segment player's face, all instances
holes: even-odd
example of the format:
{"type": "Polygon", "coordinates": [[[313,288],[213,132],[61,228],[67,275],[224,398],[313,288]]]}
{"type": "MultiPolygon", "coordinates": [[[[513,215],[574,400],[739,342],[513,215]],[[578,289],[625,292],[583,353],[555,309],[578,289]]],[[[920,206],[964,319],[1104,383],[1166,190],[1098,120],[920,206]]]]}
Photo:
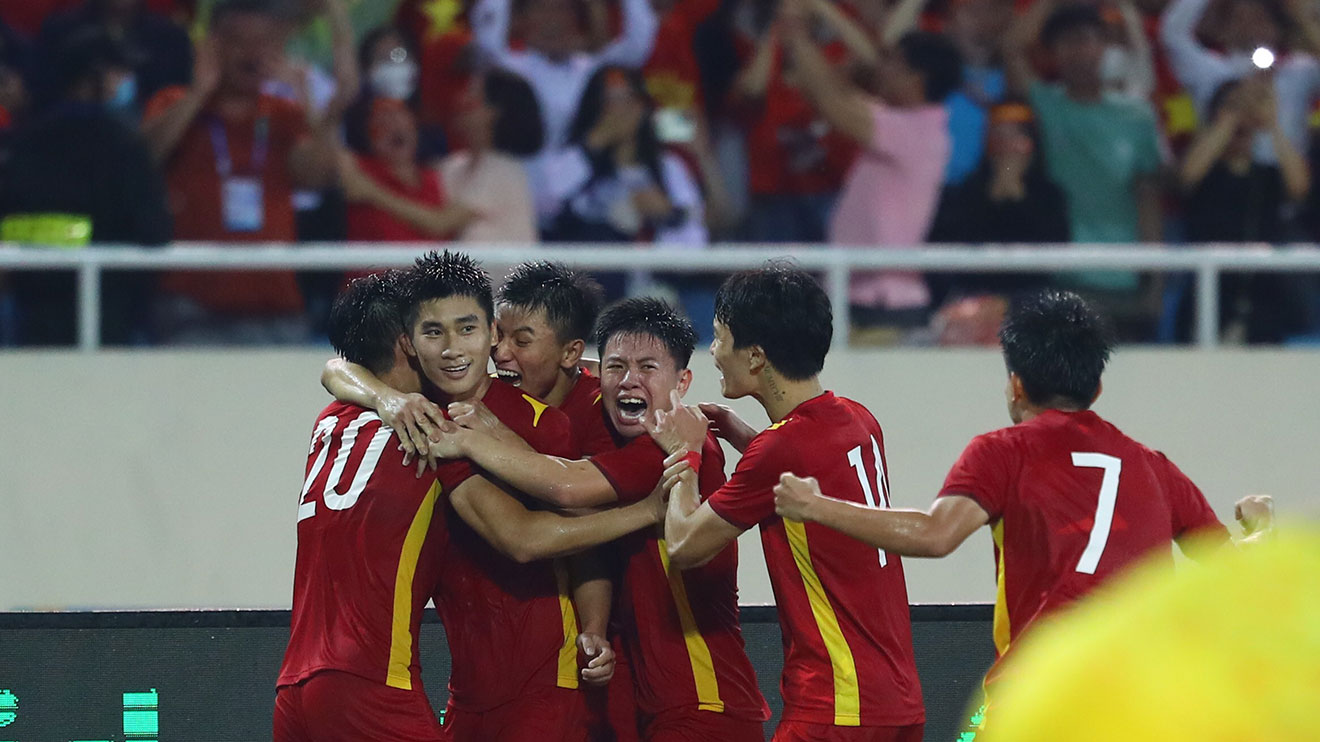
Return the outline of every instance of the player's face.
{"type": "Polygon", "coordinates": [[[418,361],[423,374],[450,401],[465,401],[475,398],[488,381],[487,370],[494,330],[483,308],[472,297],[453,296],[422,303],[405,350],[418,361]]]}
{"type": "Polygon", "coordinates": [[[713,324],[714,338],[710,347],[713,362],[718,372],[722,395],[726,398],[733,399],[746,396],[756,391],[756,382],[748,370],[746,348],[742,351],[735,350],[731,332],[721,321],[715,320],[713,324]]]}
{"type": "Polygon", "coordinates": [[[550,394],[558,380],[567,351],[547,321],[543,309],[528,310],[503,303],[496,308],[497,341],[492,354],[498,377],[519,387],[532,396],[544,399],[550,394]]]}
{"type": "Polygon", "coordinates": [[[639,334],[616,334],[606,343],[601,361],[601,379],[602,401],[616,431],[627,439],[646,434],[643,421],[657,409],[668,411],[671,407],[670,393],[675,389],[685,394],[691,379],[691,371],[679,368],[663,342],[651,335],[639,334]]]}

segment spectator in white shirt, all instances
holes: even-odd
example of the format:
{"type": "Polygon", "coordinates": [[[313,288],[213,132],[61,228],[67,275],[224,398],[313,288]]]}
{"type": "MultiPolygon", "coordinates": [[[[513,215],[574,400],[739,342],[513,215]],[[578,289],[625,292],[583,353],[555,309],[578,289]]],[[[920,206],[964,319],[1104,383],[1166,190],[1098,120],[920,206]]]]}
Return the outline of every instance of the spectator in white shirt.
{"type": "MultiPolygon", "coordinates": [[[[1283,10],[1268,0],[1230,0],[1222,25],[1223,54],[1209,49],[1197,37],[1196,30],[1211,0],[1174,0],[1163,13],[1160,37],[1175,75],[1191,94],[1203,120],[1209,120],[1209,104],[1216,91],[1226,82],[1243,78],[1257,71],[1268,62],[1276,89],[1280,125],[1291,143],[1304,153],[1308,148],[1308,116],[1320,90],[1320,63],[1310,54],[1298,50],[1284,52],[1282,48],[1286,31],[1297,30],[1308,45],[1316,45],[1320,32],[1304,1],[1290,0],[1282,3],[1283,10]]],[[[1278,161],[1269,136],[1262,133],[1256,139],[1253,150],[1256,161],[1270,163],[1278,161]]]]}

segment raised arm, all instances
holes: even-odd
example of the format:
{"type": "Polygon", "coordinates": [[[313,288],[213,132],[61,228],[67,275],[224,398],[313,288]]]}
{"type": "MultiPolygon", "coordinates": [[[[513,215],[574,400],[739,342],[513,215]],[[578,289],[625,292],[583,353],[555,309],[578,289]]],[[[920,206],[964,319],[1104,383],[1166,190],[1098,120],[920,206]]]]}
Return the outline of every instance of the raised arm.
{"type": "MultiPolygon", "coordinates": [[[[854,59],[865,65],[873,67],[879,61],[879,52],[873,39],[862,27],[846,14],[831,0],[808,0],[810,9],[815,17],[837,35],[854,59]]],[[[904,0],[904,3],[917,3],[920,8],[927,0],[904,0]]]]}
{"type": "Polygon", "coordinates": [[[785,41],[801,80],[801,90],[821,116],[836,130],[852,138],[863,145],[870,145],[874,132],[873,118],[862,93],[841,78],[821,53],[807,32],[803,3],[807,0],[782,0],[781,19],[785,41]]]}
{"type": "Polygon", "coordinates": [[[597,467],[587,460],[570,460],[546,455],[500,441],[480,431],[464,429],[450,423],[430,439],[430,454],[437,458],[466,458],[523,493],[558,507],[567,508],[592,507],[616,502],[618,497],[611,483],[597,467]]]}
{"type": "Polygon", "coordinates": [[[1185,153],[1178,175],[1180,184],[1183,189],[1190,191],[1197,188],[1225,151],[1242,122],[1242,114],[1239,101],[1241,97],[1238,91],[1234,91],[1231,98],[1222,105],[1210,125],[1199,131],[1185,153]]]}
{"type": "Polygon", "coordinates": [[[450,493],[450,501],[461,518],[496,549],[510,558],[521,563],[564,556],[582,551],[658,523],[662,515],[663,504],[658,493],[642,501],[585,515],[571,516],[545,510],[530,510],[513,496],[483,477],[470,477],[450,493]]]}
{"type": "Polygon", "coordinates": [[[1320,57],[1320,21],[1314,13],[1314,4],[1309,0],[1285,0],[1282,5],[1296,31],[1296,35],[1310,55],[1320,57]]]}
{"type": "Polygon", "coordinates": [[[335,92],[321,114],[318,126],[338,127],[346,110],[357,97],[361,86],[361,73],[357,60],[353,27],[343,0],[321,0],[331,30],[333,75],[335,83],[335,92]]]}
{"type": "Polygon", "coordinates": [[[1157,84],[1153,51],[1146,32],[1141,13],[1131,0],[1119,0],[1117,6],[1123,20],[1129,49],[1133,60],[1134,68],[1131,72],[1124,92],[1131,97],[1146,100],[1151,97],[1157,84]]]}
{"type": "Polygon", "coordinates": [[[815,478],[801,478],[786,472],[775,489],[776,512],[787,519],[802,522],[816,522],[875,547],[903,556],[922,557],[943,557],[950,553],[977,529],[988,522],[989,516],[971,497],[955,496],[938,497],[928,511],[882,509],[832,498],[823,494],[815,478]]]}
{"type": "Polygon", "coordinates": [[[905,35],[916,28],[920,16],[929,0],[901,0],[887,13],[881,33],[881,40],[885,47],[892,47],[905,35]]]}
{"type": "Polygon", "coordinates": [[[512,0],[479,0],[473,8],[470,16],[473,35],[477,47],[488,63],[506,67],[513,55],[509,45],[509,33],[512,0]]]}
{"type": "Polygon", "coordinates": [[[776,54],[780,43],[778,27],[776,23],[766,30],[758,41],[756,49],[752,57],[738,74],[734,82],[733,90],[738,99],[746,101],[759,101],[765,97],[773,72],[776,54]]]}
{"type": "Polygon", "coordinates": [[[171,157],[183,137],[219,86],[221,73],[217,56],[214,39],[206,38],[197,44],[194,57],[193,81],[187,92],[163,110],[148,113],[141,126],[143,138],[147,145],[154,163],[161,166],[171,157]]]}
{"type": "Polygon", "coordinates": [[[622,0],[623,26],[621,35],[598,54],[597,58],[600,64],[615,65],[638,68],[645,64],[651,55],[658,26],[658,20],[649,0],[622,0]]]}
{"type": "Polygon", "coordinates": [[[1208,87],[1216,81],[1222,79],[1219,69],[1225,62],[1212,51],[1202,46],[1196,36],[1196,30],[1211,0],[1172,0],[1161,17],[1159,37],[1175,76],[1198,99],[1198,103],[1204,103],[1211,93],[1208,87]]]}
{"type": "Polygon", "coordinates": [[[1003,38],[1002,48],[1006,78],[1009,91],[1015,96],[1023,98],[1028,97],[1032,85],[1037,79],[1030,57],[1030,51],[1038,39],[1045,21],[1057,6],[1055,0],[1037,0],[1026,11],[1015,18],[1003,38]]]}

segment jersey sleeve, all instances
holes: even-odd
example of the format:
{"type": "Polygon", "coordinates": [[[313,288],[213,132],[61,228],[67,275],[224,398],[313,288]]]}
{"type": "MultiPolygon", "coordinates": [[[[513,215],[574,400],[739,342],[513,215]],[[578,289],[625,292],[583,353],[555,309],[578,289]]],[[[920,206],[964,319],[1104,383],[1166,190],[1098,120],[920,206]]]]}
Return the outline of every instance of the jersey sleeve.
{"type": "Polygon", "coordinates": [[[143,116],[143,121],[148,121],[158,116],[186,96],[188,89],[184,86],[170,86],[160,90],[151,97],[146,103],[143,116]]]}
{"type": "Polygon", "coordinates": [[[648,437],[644,436],[629,442],[626,446],[594,456],[589,459],[611,484],[620,502],[625,503],[635,502],[646,498],[658,484],[664,471],[665,452],[648,437]]]}
{"type": "Polygon", "coordinates": [[[594,456],[616,448],[613,436],[605,419],[602,405],[598,400],[575,421],[574,431],[578,447],[582,456],[594,456]]]}
{"type": "Polygon", "coordinates": [[[767,433],[762,433],[749,444],[732,475],[725,484],[708,497],[706,501],[715,513],[731,524],[744,531],[775,515],[773,488],[784,470],[781,458],[775,455],[773,442],[767,433]]]}
{"type": "Polygon", "coordinates": [[[996,437],[982,435],[973,439],[950,470],[939,493],[939,497],[959,495],[972,498],[986,511],[992,522],[998,520],[1002,515],[1007,495],[1012,485],[1012,450],[1007,443],[996,437]]]}
{"type": "Polygon", "coordinates": [[[451,493],[460,485],[475,474],[468,460],[467,459],[442,461],[436,473],[437,480],[441,486],[441,492],[445,495],[451,493]]]}
{"type": "Polygon", "coordinates": [[[531,430],[527,442],[537,451],[547,455],[574,460],[580,458],[581,452],[568,417],[561,410],[551,407],[543,410],[537,423],[531,430]]]}
{"type": "Polygon", "coordinates": [[[1228,540],[1230,536],[1227,530],[1219,520],[1202,492],[1180,469],[1161,453],[1156,453],[1157,463],[1169,501],[1172,518],[1172,534],[1175,539],[1194,534],[1206,536],[1213,534],[1216,539],[1228,540]]]}

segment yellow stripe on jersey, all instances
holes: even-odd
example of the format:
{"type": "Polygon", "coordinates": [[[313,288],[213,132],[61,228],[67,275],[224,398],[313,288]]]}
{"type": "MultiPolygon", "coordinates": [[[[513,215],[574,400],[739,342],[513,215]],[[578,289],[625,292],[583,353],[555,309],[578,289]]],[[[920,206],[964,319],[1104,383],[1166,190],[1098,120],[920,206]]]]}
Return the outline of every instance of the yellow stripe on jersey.
{"type": "Polygon", "coordinates": [[[998,652],[1002,656],[1008,649],[1011,637],[1011,630],[1006,598],[1005,575],[1005,555],[1003,547],[1003,519],[1001,518],[992,528],[992,536],[998,552],[997,579],[997,588],[993,619],[993,639],[998,652]]]}
{"type": "Polygon", "coordinates": [[[698,710],[724,712],[725,706],[720,695],[718,682],[710,650],[696,623],[680,570],[678,574],[671,574],[665,539],[658,541],[658,552],[676,605],[693,674],[698,700],[698,710]]]}
{"type": "Polygon", "coordinates": [[[534,415],[533,420],[533,427],[537,426],[542,415],[549,406],[545,403],[527,394],[521,396],[532,406],[534,415]]]}
{"type": "Polygon", "coordinates": [[[804,523],[784,519],[785,529],[794,560],[802,577],[811,609],[831,662],[835,699],[834,726],[860,726],[860,692],[854,658],[828,597],[811,561],[804,523]]]}
{"type": "Polygon", "coordinates": [[[578,688],[578,664],[577,649],[578,623],[575,609],[570,597],[569,586],[569,576],[563,562],[557,559],[552,564],[558,588],[563,634],[563,640],[558,655],[557,687],[573,689],[578,688]]]}
{"type": "Polygon", "coordinates": [[[413,610],[413,582],[422,547],[428,533],[435,505],[441,492],[441,485],[437,481],[425,495],[406,534],[400,555],[395,581],[390,650],[388,664],[386,686],[408,690],[412,689],[410,666],[413,653],[411,625],[413,610]]]}

